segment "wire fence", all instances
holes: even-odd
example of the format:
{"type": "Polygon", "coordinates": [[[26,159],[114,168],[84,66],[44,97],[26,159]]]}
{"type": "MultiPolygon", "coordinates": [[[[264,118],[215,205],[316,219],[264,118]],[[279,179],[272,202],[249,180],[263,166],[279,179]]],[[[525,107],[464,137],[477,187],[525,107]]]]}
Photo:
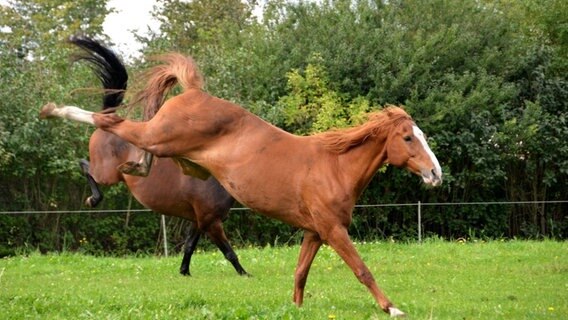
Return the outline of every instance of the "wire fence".
{"type": "MultiPolygon", "coordinates": [[[[417,219],[417,238],[418,242],[422,242],[423,233],[422,228],[422,207],[449,206],[477,206],[500,205],[525,205],[548,204],[563,204],[568,203],[568,200],[548,200],[546,201],[496,201],[474,202],[423,202],[419,201],[414,203],[400,203],[374,204],[356,205],[355,208],[407,207],[416,207],[417,219]]],[[[116,209],[106,210],[91,209],[87,210],[33,210],[11,211],[0,211],[0,215],[20,215],[43,214],[61,214],[100,213],[102,214],[115,213],[119,214],[130,213],[151,212],[153,210],[147,209],[116,209]]],[[[167,241],[167,231],[164,214],[161,217],[160,230],[163,237],[164,253],[165,257],[169,255],[167,241]]],[[[234,211],[248,211],[252,209],[244,207],[236,207],[229,210],[234,211]]]]}
{"type": "MultiPolygon", "coordinates": [[[[393,207],[404,207],[413,206],[417,207],[430,206],[455,206],[478,205],[509,205],[532,204],[559,204],[568,203],[568,200],[548,200],[544,201],[498,201],[476,202],[427,202],[401,203],[377,204],[355,205],[355,208],[393,207]]],[[[150,212],[153,210],[147,209],[108,209],[106,210],[92,209],[86,210],[34,210],[12,211],[0,211],[0,215],[15,215],[34,214],[57,213],[67,213],[71,214],[78,213],[123,213],[150,212]]],[[[236,207],[229,209],[232,211],[246,211],[251,210],[250,208],[242,207],[236,207]]]]}

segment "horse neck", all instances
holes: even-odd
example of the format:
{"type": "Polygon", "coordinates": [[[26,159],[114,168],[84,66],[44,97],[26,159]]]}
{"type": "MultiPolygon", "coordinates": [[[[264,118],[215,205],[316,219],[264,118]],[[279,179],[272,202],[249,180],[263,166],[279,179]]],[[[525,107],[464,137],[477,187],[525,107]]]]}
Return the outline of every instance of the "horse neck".
{"type": "Polygon", "coordinates": [[[387,160],[386,143],[386,136],[381,137],[371,137],[362,144],[352,148],[339,156],[339,160],[341,168],[346,168],[348,173],[347,178],[347,183],[353,186],[356,198],[358,198],[369,183],[377,171],[387,160]]]}

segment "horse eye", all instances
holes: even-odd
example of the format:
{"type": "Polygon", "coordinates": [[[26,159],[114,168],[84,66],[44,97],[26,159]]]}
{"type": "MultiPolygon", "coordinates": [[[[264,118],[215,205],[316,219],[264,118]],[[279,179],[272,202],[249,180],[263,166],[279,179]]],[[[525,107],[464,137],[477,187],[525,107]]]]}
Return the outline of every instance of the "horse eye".
{"type": "Polygon", "coordinates": [[[412,137],[410,136],[404,136],[404,140],[408,142],[410,142],[412,139],[412,137]]]}

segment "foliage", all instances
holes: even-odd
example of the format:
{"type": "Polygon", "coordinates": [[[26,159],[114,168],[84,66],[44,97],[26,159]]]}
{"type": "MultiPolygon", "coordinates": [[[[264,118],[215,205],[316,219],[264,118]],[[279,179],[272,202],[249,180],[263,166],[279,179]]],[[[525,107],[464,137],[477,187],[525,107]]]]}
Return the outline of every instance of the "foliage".
{"type": "MultiPolygon", "coordinates": [[[[4,210],[56,210],[60,211],[81,209],[88,189],[79,169],[78,160],[88,156],[87,142],[93,128],[66,122],[48,122],[38,120],[38,108],[49,101],[62,102],[97,108],[98,104],[92,105],[92,95],[100,96],[100,92],[80,91],[75,90],[94,86],[96,81],[90,70],[70,63],[71,50],[64,42],[70,35],[81,33],[95,35],[102,33],[102,22],[107,13],[106,1],[81,0],[73,2],[24,0],[11,2],[9,7],[1,6],[0,21],[10,27],[0,32],[0,71],[2,80],[0,94],[0,207],[4,210]]],[[[113,251],[113,246],[105,240],[116,229],[109,222],[112,217],[91,219],[59,213],[13,216],[0,215],[1,255],[12,254],[21,248],[46,251],[78,248],[79,239],[91,230],[101,236],[101,248],[113,251]]],[[[128,197],[125,189],[112,188],[121,191],[114,195],[110,191],[103,207],[123,207],[128,197]]],[[[136,251],[136,246],[129,246],[128,251],[136,251]]],[[[143,247],[147,251],[147,241],[143,247]]]]}
{"type": "Polygon", "coordinates": [[[79,32],[90,32],[94,34],[101,32],[102,17],[107,13],[103,2],[86,0],[61,5],[59,1],[24,1],[14,2],[10,8],[2,7],[2,21],[9,21],[10,31],[1,33],[0,41],[4,44],[0,53],[1,70],[5,70],[2,78],[3,88],[0,92],[0,128],[9,134],[3,136],[3,147],[9,151],[0,168],[3,184],[1,202],[4,209],[55,208],[70,200],[68,196],[73,194],[63,191],[73,185],[79,177],[79,172],[75,169],[78,158],[86,155],[87,132],[91,129],[71,124],[55,125],[38,120],[37,108],[48,101],[58,100],[65,96],[71,103],[82,102],[87,105],[86,100],[67,96],[72,90],[86,86],[84,80],[93,78],[87,70],[71,68],[69,62],[69,50],[62,44],[69,35],[79,32]],[[71,177],[73,179],[57,179],[62,175],[71,177]],[[67,77],[71,73],[78,74],[77,78],[67,77]]]}
{"type": "Polygon", "coordinates": [[[371,109],[369,101],[362,97],[357,98],[350,102],[345,99],[337,92],[329,88],[327,75],[323,66],[319,65],[320,55],[314,56],[315,64],[307,64],[304,77],[297,68],[288,73],[288,89],[290,93],[280,98],[276,105],[283,114],[278,117],[284,120],[284,128],[298,134],[305,134],[325,131],[334,128],[339,128],[362,123],[365,113],[371,109]]]}
{"type": "MultiPolygon", "coordinates": [[[[194,55],[204,74],[209,92],[242,105],[272,123],[296,134],[306,134],[360,123],[364,113],[388,104],[403,104],[424,131],[445,172],[442,188],[425,190],[411,174],[389,167],[378,173],[359,200],[359,204],[567,200],[568,166],[568,80],[567,1],[558,0],[543,1],[531,0],[513,1],[403,0],[385,1],[355,0],[297,1],[272,0],[264,2],[259,18],[254,15],[258,1],[202,1],[160,0],[154,14],[162,23],[159,33],[137,38],[145,44],[143,57],[128,67],[133,75],[148,66],[147,56],[172,50],[194,55]]],[[[0,8],[0,206],[6,210],[71,210],[81,208],[88,190],[75,162],[87,156],[87,142],[92,129],[65,121],[44,122],[37,119],[38,108],[49,100],[98,109],[91,101],[101,92],[77,89],[99,86],[89,69],[68,63],[72,50],[63,42],[69,35],[80,33],[108,40],[102,33],[102,22],[108,13],[105,1],[21,0],[0,8]]],[[[79,249],[82,237],[88,233],[90,248],[81,249],[93,253],[151,251],[157,234],[151,227],[139,232],[124,228],[125,219],[111,216],[83,220],[60,214],[10,217],[2,216],[0,251],[10,253],[24,246],[46,250],[79,249]]],[[[485,237],[554,237],[565,239],[568,234],[568,214],[566,203],[546,204],[425,207],[422,227],[427,233],[454,239],[473,233],[485,237]]],[[[415,209],[405,208],[356,209],[351,233],[360,239],[415,237],[415,209]]],[[[259,244],[292,243],[298,239],[297,230],[258,215],[232,214],[226,224],[228,234],[238,242],[259,244]]],[[[123,186],[106,189],[103,209],[139,208],[123,186]]],[[[183,242],[188,223],[173,219],[168,224],[177,232],[171,241],[176,245],[183,242]]],[[[154,226],[156,216],[148,214],[139,225],[154,226]]]]}

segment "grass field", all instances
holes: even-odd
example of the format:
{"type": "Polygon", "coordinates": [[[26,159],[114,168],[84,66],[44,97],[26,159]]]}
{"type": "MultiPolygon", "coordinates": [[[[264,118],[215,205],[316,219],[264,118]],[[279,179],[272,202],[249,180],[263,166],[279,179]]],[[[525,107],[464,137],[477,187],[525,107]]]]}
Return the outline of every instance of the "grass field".
{"type": "MultiPolygon", "coordinates": [[[[292,303],[293,275],[299,246],[272,248],[241,248],[237,252],[244,267],[254,277],[240,277],[218,252],[197,252],[192,263],[192,277],[181,277],[177,272],[181,257],[160,258],[154,257],[95,257],[76,254],[44,255],[37,254],[0,259],[0,319],[277,319],[386,319],[364,286],[359,283],[348,268],[329,247],[322,247],[312,267],[303,308],[296,308],[292,303]]],[[[409,319],[568,319],[568,242],[546,242],[507,241],[464,243],[431,241],[423,244],[404,244],[381,242],[356,245],[362,256],[374,274],[380,286],[399,308],[408,313],[409,319]]]]}

